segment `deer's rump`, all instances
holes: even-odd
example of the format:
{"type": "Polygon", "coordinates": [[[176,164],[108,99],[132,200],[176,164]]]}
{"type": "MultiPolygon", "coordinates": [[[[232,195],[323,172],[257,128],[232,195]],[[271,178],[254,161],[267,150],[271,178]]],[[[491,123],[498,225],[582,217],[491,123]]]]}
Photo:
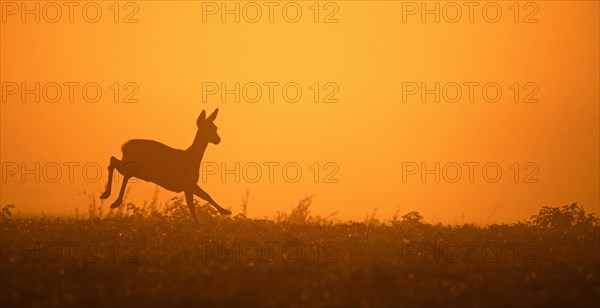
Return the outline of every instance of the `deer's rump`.
{"type": "Polygon", "coordinates": [[[126,170],[119,170],[124,174],[130,174],[135,177],[148,181],[153,182],[169,190],[179,192],[184,190],[191,185],[195,185],[198,179],[198,169],[191,168],[190,159],[183,150],[174,149],[161,143],[150,140],[141,140],[137,139],[126,142],[122,147],[123,156],[121,162],[121,166],[126,170]]]}

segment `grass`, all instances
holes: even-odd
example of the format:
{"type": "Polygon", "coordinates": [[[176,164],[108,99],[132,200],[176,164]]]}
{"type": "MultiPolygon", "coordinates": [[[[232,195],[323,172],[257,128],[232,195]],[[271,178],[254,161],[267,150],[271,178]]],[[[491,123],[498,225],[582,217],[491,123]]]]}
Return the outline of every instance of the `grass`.
{"type": "Polygon", "coordinates": [[[482,227],[471,225],[452,226],[424,224],[418,211],[399,216],[384,225],[371,214],[362,222],[340,222],[310,215],[311,198],[307,197],[288,214],[280,212],[275,221],[250,219],[241,214],[233,217],[218,216],[208,205],[199,203],[200,225],[193,224],[182,199],[174,198],[160,206],[155,200],[140,207],[130,202],[116,211],[102,212],[102,206],[91,205],[87,218],[35,218],[13,217],[14,207],[4,206],[0,229],[2,253],[1,262],[0,303],[4,306],[226,306],[234,305],[253,306],[523,306],[596,306],[600,299],[600,228],[596,217],[585,213],[576,204],[559,208],[543,208],[539,214],[524,222],[482,227]]]}

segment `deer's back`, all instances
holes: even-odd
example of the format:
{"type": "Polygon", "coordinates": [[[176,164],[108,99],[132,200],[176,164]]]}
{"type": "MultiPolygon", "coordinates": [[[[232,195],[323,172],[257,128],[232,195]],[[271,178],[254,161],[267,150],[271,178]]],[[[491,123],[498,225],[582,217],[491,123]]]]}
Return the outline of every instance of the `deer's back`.
{"type": "Polygon", "coordinates": [[[135,177],[158,184],[170,190],[177,191],[182,191],[188,184],[197,182],[197,170],[193,170],[188,163],[183,150],[175,149],[156,141],[150,140],[135,139],[127,142],[122,146],[123,157],[122,162],[126,164],[133,164],[137,170],[135,170],[135,177]]]}
{"type": "Polygon", "coordinates": [[[138,159],[161,160],[165,158],[176,156],[182,150],[177,150],[159,142],[151,140],[134,139],[127,142],[122,146],[122,151],[124,155],[124,158],[127,158],[125,156],[138,159]]]}

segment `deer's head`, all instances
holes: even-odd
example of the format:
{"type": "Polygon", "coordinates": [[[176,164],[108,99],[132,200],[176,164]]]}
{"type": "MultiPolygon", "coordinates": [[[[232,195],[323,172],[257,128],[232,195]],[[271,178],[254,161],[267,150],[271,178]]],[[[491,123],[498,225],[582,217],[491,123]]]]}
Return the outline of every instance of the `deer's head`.
{"type": "Polygon", "coordinates": [[[197,120],[198,134],[202,136],[205,141],[215,144],[219,144],[221,140],[217,133],[217,127],[214,123],[218,113],[218,107],[212,114],[207,117],[205,110],[203,110],[197,120]]]}

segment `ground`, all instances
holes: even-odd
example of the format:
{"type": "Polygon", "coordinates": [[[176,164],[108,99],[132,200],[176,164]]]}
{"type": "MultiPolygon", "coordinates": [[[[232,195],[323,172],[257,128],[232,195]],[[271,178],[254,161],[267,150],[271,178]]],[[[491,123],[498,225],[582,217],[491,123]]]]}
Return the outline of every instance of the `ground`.
{"type": "Polygon", "coordinates": [[[552,230],[527,223],[479,227],[471,225],[449,226],[423,224],[416,220],[396,221],[384,224],[371,221],[335,223],[324,220],[297,222],[284,217],[278,221],[247,219],[240,215],[235,217],[214,216],[204,213],[197,225],[184,215],[158,215],[128,211],[129,215],[109,215],[85,218],[26,218],[4,217],[1,226],[2,253],[0,298],[2,306],[191,306],[379,306],[465,306],[480,307],[543,306],[596,307],[600,299],[600,233],[598,227],[552,230]]]}

